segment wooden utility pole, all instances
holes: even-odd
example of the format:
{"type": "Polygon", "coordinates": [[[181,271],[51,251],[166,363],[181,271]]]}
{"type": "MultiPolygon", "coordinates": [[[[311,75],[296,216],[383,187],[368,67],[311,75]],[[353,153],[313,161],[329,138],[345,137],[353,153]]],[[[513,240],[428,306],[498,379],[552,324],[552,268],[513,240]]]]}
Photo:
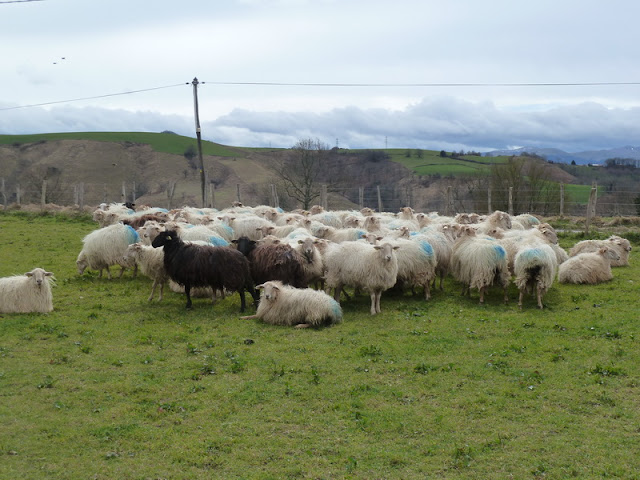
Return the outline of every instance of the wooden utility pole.
{"type": "Polygon", "coordinates": [[[203,209],[206,206],[205,201],[205,178],[203,160],[201,137],[201,130],[199,118],[198,100],[197,91],[197,87],[199,83],[197,77],[194,77],[193,82],[192,80],[194,99],[194,111],[196,132],[200,173],[201,181],[202,205],[203,209]]]}

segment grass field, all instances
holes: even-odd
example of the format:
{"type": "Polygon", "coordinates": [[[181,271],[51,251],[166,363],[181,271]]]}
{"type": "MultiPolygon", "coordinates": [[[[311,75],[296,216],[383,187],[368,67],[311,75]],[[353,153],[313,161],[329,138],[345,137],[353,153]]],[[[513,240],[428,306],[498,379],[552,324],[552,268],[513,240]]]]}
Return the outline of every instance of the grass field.
{"type": "MultiPolygon", "coordinates": [[[[459,286],[449,278],[429,303],[408,294],[383,294],[381,316],[368,315],[368,296],[343,302],[344,322],[331,328],[302,330],[268,326],[253,320],[240,320],[238,295],[230,296],[213,306],[205,299],[194,300],[194,310],[184,311],[184,297],[169,292],[162,303],[146,301],[152,284],[147,278],[98,279],[94,272],[80,277],[74,268],[82,237],[96,226],[84,218],[0,213],[0,277],[42,266],[57,275],[52,314],[3,314],[0,325],[0,479],[117,479],[304,478],[491,479],[640,478],[639,316],[637,306],[640,267],[632,254],[631,267],[615,269],[612,282],[596,286],[554,285],[545,298],[545,310],[539,311],[530,297],[519,312],[515,287],[510,287],[511,304],[503,306],[496,290],[481,307],[476,292],[470,299],[459,296],[459,286]]],[[[578,239],[565,237],[560,241],[566,249],[578,239]]]]}

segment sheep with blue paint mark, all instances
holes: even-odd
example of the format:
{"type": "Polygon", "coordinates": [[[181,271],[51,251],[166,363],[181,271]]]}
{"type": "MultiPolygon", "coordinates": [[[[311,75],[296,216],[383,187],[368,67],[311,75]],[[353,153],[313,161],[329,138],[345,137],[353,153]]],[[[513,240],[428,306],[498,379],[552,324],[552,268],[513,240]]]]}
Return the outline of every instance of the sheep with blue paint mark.
{"type": "Polygon", "coordinates": [[[505,250],[497,241],[478,237],[475,229],[469,226],[463,226],[460,232],[460,236],[453,247],[451,258],[451,267],[454,278],[463,284],[462,295],[469,295],[472,288],[478,289],[480,297],[480,304],[484,304],[484,297],[490,286],[497,284],[502,287],[504,294],[504,303],[508,302],[507,290],[510,278],[507,262],[507,255],[505,250]]]}
{"type": "Polygon", "coordinates": [[[431,299],[430,285],[436,276],[436,270],[437,260],[434,250],[429,242],[423,237],[416,236],[409,239],[400,238],[389,240],[392,246],[399,247],[396,251],[397,262],[398,266],[397,279],[397,283],[403,286],[422,288],[425,300],[431,299]]]}
{"type": "Polygon", "coordinates": [[[515,279],[514,282],[520,291],[518,305],[521,310],[525,293],[535,294],[538,308],[543,309],[543,299],[544,295],[552,285],[556,275],[558,265],[556,254],[551,246],[544,243],[531,246],[527,246],[519,250],[515,257],[514,266],[515,279]]]}
{"type": "Polygon", "coordinates": [[[108,278],[112,278],[109,266],[118,265],[122,268],[119,277],[121,278],[126,268],[134,268],[134,275],[138,272],[135,263],[125,261],[124,256],[129,245],[141,241],[138,233],[131,226],[118,223],[94,231],[90,233],[83,238],[83,247],[77,258],[76,263],[79,275],[82,275],[87,267],[88,268],[99,271],[99,277],[102,277],[102,271],[106,269],[108,278]]]}
{"type": "Polygon", "coordinates": [[[245,319],[257,318],[266,323],[274,325],[291,326],[299,328],[329,326],[342,321],[342,311],[340,305],[330,296],[323,292],[309,288],[296,288],[286,285],[279,281],[269,281],[255,287],[261,290],[260,301],[255,315],[241,317],[245,319]]]}

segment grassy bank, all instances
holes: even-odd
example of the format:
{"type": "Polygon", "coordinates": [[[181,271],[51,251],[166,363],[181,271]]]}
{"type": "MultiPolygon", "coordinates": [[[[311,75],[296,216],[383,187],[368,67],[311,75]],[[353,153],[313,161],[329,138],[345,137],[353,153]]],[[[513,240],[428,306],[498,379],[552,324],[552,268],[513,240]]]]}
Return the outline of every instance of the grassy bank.
{"type": "MultiPolygon", "coordinates": [[[[479,306],[477,293],[470,299],[459,297],[459,286],[449,278],[429,303],[407,294],[383,294],[381,316],[368,315],[368,296],[343,303],[345,322],[332,328],[300,330],[267,326],[253,320],[240,320],[238,295],[228,297],[212,307],[205,299],[195,300],[193,311],[185,311],[182,295],[168,293],[163,303],[146,302],[152,284],[147,278],[98,279],[95,273],[78,277],[74,265],[84,235],[96,227],[84,217],[0,214],[0,276],[25,272],[39,265],[57,274],[52,314],[3,314],[0,325],[0,478],[55,478],[279,478],[638,478],[640,437],[637,288],[640,270],[632,254],[632,267],[615,269],[612,282],[596,286],[554,285],[545,298],[546,310],[538,311],[531,297],[520,312],[515,287],[510,287],[511,305],[501,305],[499,291],[492,292],[485,306],[479,306]]],[[[569,247],[575,239],[565,238],[562,246],[569,247]]]]}

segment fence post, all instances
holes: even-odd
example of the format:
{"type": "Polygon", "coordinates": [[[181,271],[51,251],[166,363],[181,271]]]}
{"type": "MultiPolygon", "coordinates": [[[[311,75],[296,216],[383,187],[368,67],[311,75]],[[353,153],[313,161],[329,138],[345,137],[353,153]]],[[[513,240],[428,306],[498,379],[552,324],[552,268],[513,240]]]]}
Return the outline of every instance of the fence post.
{"type": "Polygon", "coordinates": [[[84,209],[84,184],[82,181],[79,185],[79,207],[81,211],[84,209]]]}
{"type": "Polygon", "coordinates": [[[453,210],[452,187],[450,184],[448,187],[447,185],[446,202],[445,214],[446,216],[450,216],[454,215],[453,210]]]}
{"type": "Polygon", "coordinates": [[[364,187],[360,186],[362,187],[358,187],[359,209],[362,210],[364,207],[364,187]]]}
{"type": "Polygon", "coordinates": [[[78,195],[79,197],[78,190],[78,186],[79,185],[75,184],[73,186],[73,203],[74,205],[78,205],[79,204],[79,200],[78,195]]]}
{"type": "Polygon", "coordinates": [[[107,193],[107,186],[105,182],[103,185],[103,203],[107,203],[108,196],[107,193]]]}
{"type": "Polygon", "coordinates": [[[42,181],[41,200],[41,206],[43,209],[46,202],[47,181],[46,179],[42,181]]]}
{"type": "Polygon", "coordinates": [[[21,205],[21,189],[19,184],[17,184],[16,189],[16,201],[18,205],[21,205]]]}
{"type": "Polygon", "coordinates": [[[176,181],[169,181],[167,188],[167,194],[168,200],[167,209],[171,211],[173,198],[175,191],[176,181]]]}
{"type": "Polygon", "coordinates": [[[136,204],[136,183],[137,182],[133,181],[132,188],[132,195],[131,200],[132,198],[132,203],[136,204]]]}
{"type": "Polygon", "coordinates": [[[236,188],[237,200],[238,202],[242,203],[240,193],[240,183],[236,184],[236,188]]]}
{"type": "Polygon", "coordinates": [[[597,189],[594,185],[591,190],[588,202],[586,215],[585,228],[585,234],[589,235],[589,231],[591,220],[595,212],[595,199],[597,195],[597,189]]]}
{"type": "Polygon", "coordinates": [[[491,192],[491,188],[489,188],[488,191],[488,214],[489,214],[493,213],[492,204],[491,192]]]}
{"type": "Polygon", "coordinates": [[[378,212],[383,212],[383,208],[381,196],[380,186],[378,184],[377,189],[378,208],[378,212]]]}
{"type": "Polygon", "coordinates": [[[0,188],[0,192],[3,198],[3,202],[4,210],[6,210],[7,206],[7,200],[5,190],[5,180],[4,176],[1,180],[0,188]]]}
{"type": "Polygon", "coordinates": [[[596,189],[596,194],[593,200],[593,204],[592,206],[593,212],[593,216],[597,215],[596,214],[597,198],[597,181],[593,181],[592,185],[593,186],[591,187],[596,189]]]}
{"type": "Polygon", "coordinates": [[[328,202],[327,185],[322,183],[321,188],[321,205],[325,211],[328,209],[328,202]]]}
{"type": "Polygon", "coordinates": [[[214,189],[215,191],[215,186],[213,183],[209,183],[209,188],[210,204],[210,208],[215,208],[215,196],[214,189]]]}
{"type": "Polygon", "coordinates": [[[565,187],[563,183],[561,183],[560,186],[560,207],[559,216],[562,218],[564,215],[564,199],[565,187]]]}
{"type": "Polygon", "coordinates": [[[509,187],[508,196],[508,214],[511,216],[513,216],[514,211],[513,210],[513,187],[511,186],[509,187]]]}

